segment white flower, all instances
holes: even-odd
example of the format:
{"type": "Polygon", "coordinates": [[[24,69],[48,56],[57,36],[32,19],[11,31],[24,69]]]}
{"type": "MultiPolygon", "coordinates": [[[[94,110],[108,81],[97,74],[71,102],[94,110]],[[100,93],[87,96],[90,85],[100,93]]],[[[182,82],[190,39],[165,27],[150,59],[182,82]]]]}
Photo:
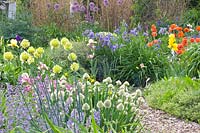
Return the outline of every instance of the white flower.
{"type": "Polygon", "coordinates": [[[120,80],[117,80],[116,83],[116,85],[120,86],[122,83],[120,80]]]}
{"type": "Polygon", "coordinates": [[[80,94],[80,99],[83,100],[85,99],[85,97],[81,92],[80,94]]]}
{"type": "Polygon", "coordinates": [[[130,85],[128,81],[126,81],[123,83],[125,86],[129,86],[130,85]]]}
{"type": "Polygon", "coordinates": [[[124,106],[121,102],[120,104],[118,104],[116,108],[118,108],[116,109],[121,111],[124,110],[124,106]]]}
{"type": "Polygon", "coordinates": [[[83,79],[86,80],[90,78],[90,77],[88,73],[84,73],[83,75],[83,79]]]}
{"type": "Polygon", "coordinates": [[[138,105],[143,105],[141,104],[145,103],[145,101],[143,97],[139,97],[137,101],[138,105]]]}
{"type": "Polygon", "coordinates": [[[126,89],[126,86],[124,84],[120,86],[119,89],[126,89]]]}
{"type": "Polygon", "coordinates": [[[102,83],[106,83],[107,84],[112,83],[112,79],[109,77],[108,77],[102,81],[104,82],[102,83]]]}
{"type": "Polygon", "coordinates": [[[117,92],[119,96],[124,96],[125,92],[125,91],[126,90],[122,89],[117,92]]]}
{"type": "Polygon", "coordinates": [[[97,103],[97,107],[100,108],[101,108],[105,105],[104,104],[102,101],[98,101],[97,103]]]}
{"type": "Polygon", "coordinates": [[[111,108],[111,106],[112,104],[110,99],[108,99],[104,101],[104,107],[107,108],[111,108]]]}
{"type": "Polygon", "coordinates": [[[90,107],[88,103],[84,103],[82,107],[82,110],[86,111],[90,109],[90,107]]]}
{"type": "Polygon", "coordinates": [[[131,112],[137,112],[137,108],[133,106],[131,109],[131,112]]]}
{"type": "Polygon", "coordinates": [[[97,81],[95,81],[94,86],[100,86],[100,83],[97,81]]]}
{"type": "Polygon", "coordinates": [[[109,84],[108,87],[110,89],[114,89],[114,86],[111,84],[109,84]]]}
{"type": "Polygon", "coordinates": [[[142,96],[142,93],[140,89],[137,89],[136,92],[137,96],[142,96]]]}
{"type": "Polygon", "coordinates": [[[87,82],[87,86],[91,86],[91,84],[88,80],[87,82]]]}

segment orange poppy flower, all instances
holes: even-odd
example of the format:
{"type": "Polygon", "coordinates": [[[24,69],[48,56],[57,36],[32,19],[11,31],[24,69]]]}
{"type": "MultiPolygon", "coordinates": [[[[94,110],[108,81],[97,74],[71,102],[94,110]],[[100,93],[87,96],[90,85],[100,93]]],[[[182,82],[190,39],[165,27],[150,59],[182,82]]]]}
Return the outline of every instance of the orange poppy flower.
{"type": "Polygon", "coordinates": [[[190,29],[188,28],[184,28],[184,32],[190,32],[190,29]]]}
{"type": "Polygon", "coordinates": [[[184,29],[181,27],[177,26],[175,29],[178,31],[182,31],[184,29]]]}
{"type": "Polygon", "coordinates": [[[170,26],[171,30],[173,30],[178,26],[175,24],[171,24],[170,26]]]}
{"type": "Polygon", "coordinates": [[[157,32],[152,32],[151,36],[152,35],[154,37],[158,36],[157,35],[157,32]]]}
{"type": "Polygon", "coordinates": [[[200,26],[197,26],[196,29],[198,31],[200,31],[200,26]]]}
{"type": "Polygon", "coordinates": [[[181,43],[182,44],[178,44],[177,48],[180,50],[184,48],[184,45],[181,43]]]}
{"type": "Polygon", "coordinates": [[[155,25],[154,23],[151,27],[151,31],[153,32],[157,32],[157,30],[155,25]]]}
{"type": "Polygon", "coordinates": [[[183,31],[179,31],[177,36],[180,38],[184,37],[184,35],[183,31]]]}
{"type": "Polygon", "coordinates": [[[190,42],[193,43],[195,42],[195,39],[194,38],[190,38],[190,42]]]}
{"type": "Polygon", "coordinates": [[[179,55],[184,53],[184,50],[180,49],[181,50],[178,50],[175,52],[179,55]]]}
{"type": "Polygon", "coordinates": [[[153,43],[156,44],[158,43],[158,40],[153,40],[153,43]]]}
{"type": "Polygon", "coordinates": [[[199,43],[200,42],[200,38],[196,38],[196,42],[199,43]]]}
{"type": "Polygon", "coordinates": [[[188,41],[186,37],[185,36],[182,40],[182,42],[183,46],[187,46],[188,45],[188,41]]]}
{"type": "Polygon", "coordinates": [[[148,47],[152,47],[153,46],[153,42],[149,42],[147,45],[148,47]]]}

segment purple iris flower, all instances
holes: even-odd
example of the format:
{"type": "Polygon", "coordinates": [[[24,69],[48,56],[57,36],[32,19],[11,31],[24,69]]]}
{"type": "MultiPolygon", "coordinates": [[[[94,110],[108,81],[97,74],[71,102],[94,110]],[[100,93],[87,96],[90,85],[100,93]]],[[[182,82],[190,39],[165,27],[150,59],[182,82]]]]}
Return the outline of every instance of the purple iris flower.
{"type": "Polygon", "coordinates": [[[16,39],[18,42],[22,41],[23,38],[21,36],[17,35],[16,34],[16,39]]]}

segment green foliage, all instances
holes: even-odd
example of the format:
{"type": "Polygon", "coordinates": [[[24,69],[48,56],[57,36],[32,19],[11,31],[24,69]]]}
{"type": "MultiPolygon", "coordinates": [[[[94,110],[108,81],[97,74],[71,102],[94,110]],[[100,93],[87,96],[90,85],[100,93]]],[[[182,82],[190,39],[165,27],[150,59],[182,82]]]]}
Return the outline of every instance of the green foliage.
{"type": "Polygon", "coordinates": [[[199,9],[197,8],[191,8],[193,9],[189,9],[183,14],[182,19],[183,23],[189,24],[188,23],[196,25],[200,24],[200,7],[199,9]]]}
{"type": "Polygon", "coordinates": [[[3,35],[6,40],[8,39],[15,38],[16,35],[19,35],[31,41],[33,40],[33,34],[38,31],[33,27],[31,23],[27,21],[19,20],[15,19],[17,20],[9,20],[1,21],[0,24],[0,35],[3,35]]]}
{"type": "Polygon", "coordinates": [[[181,78],[173,78],[162,80],[156,83],[149,86],[146,91],[145,94],[146,99],[148,103],[151,107],[160,109],[181,118],[193,121],[200,123],[200,111],[199,113],[200,107],[200,83],[199,81],[195,81],[188,77],[182,77],[184,78],[179,77],[181,78]]]}
{"type": "Polygon", "coordinates": [[[184,63],[184,67],[188,75],[188,76],[193,77],[199,77],[200,75],[200,55],[199,57],[200,51],[200,45],[198,44],[192,44],[189,48],[187,52],[183,55],[182,62],[183,65],[184,63]]]}

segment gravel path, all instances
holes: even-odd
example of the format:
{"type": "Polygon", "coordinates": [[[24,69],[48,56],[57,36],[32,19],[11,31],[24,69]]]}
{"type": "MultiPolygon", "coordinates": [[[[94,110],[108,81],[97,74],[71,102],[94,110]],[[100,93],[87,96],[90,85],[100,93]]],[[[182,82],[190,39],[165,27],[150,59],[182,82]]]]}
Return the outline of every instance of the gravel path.
{"type": "Polygon", "coordinates": [[[176,118],[160,110],[153,109],[150,107],[145,103],[141,108],[139,111],[141,115],[142,113],[144,116],[142,120],[142,125],[143,123],[145,130],[144,128],[144,133],[200,133],[200,125],[196,123],[192,122],[187,122],[183,120],[176,118]]]}

